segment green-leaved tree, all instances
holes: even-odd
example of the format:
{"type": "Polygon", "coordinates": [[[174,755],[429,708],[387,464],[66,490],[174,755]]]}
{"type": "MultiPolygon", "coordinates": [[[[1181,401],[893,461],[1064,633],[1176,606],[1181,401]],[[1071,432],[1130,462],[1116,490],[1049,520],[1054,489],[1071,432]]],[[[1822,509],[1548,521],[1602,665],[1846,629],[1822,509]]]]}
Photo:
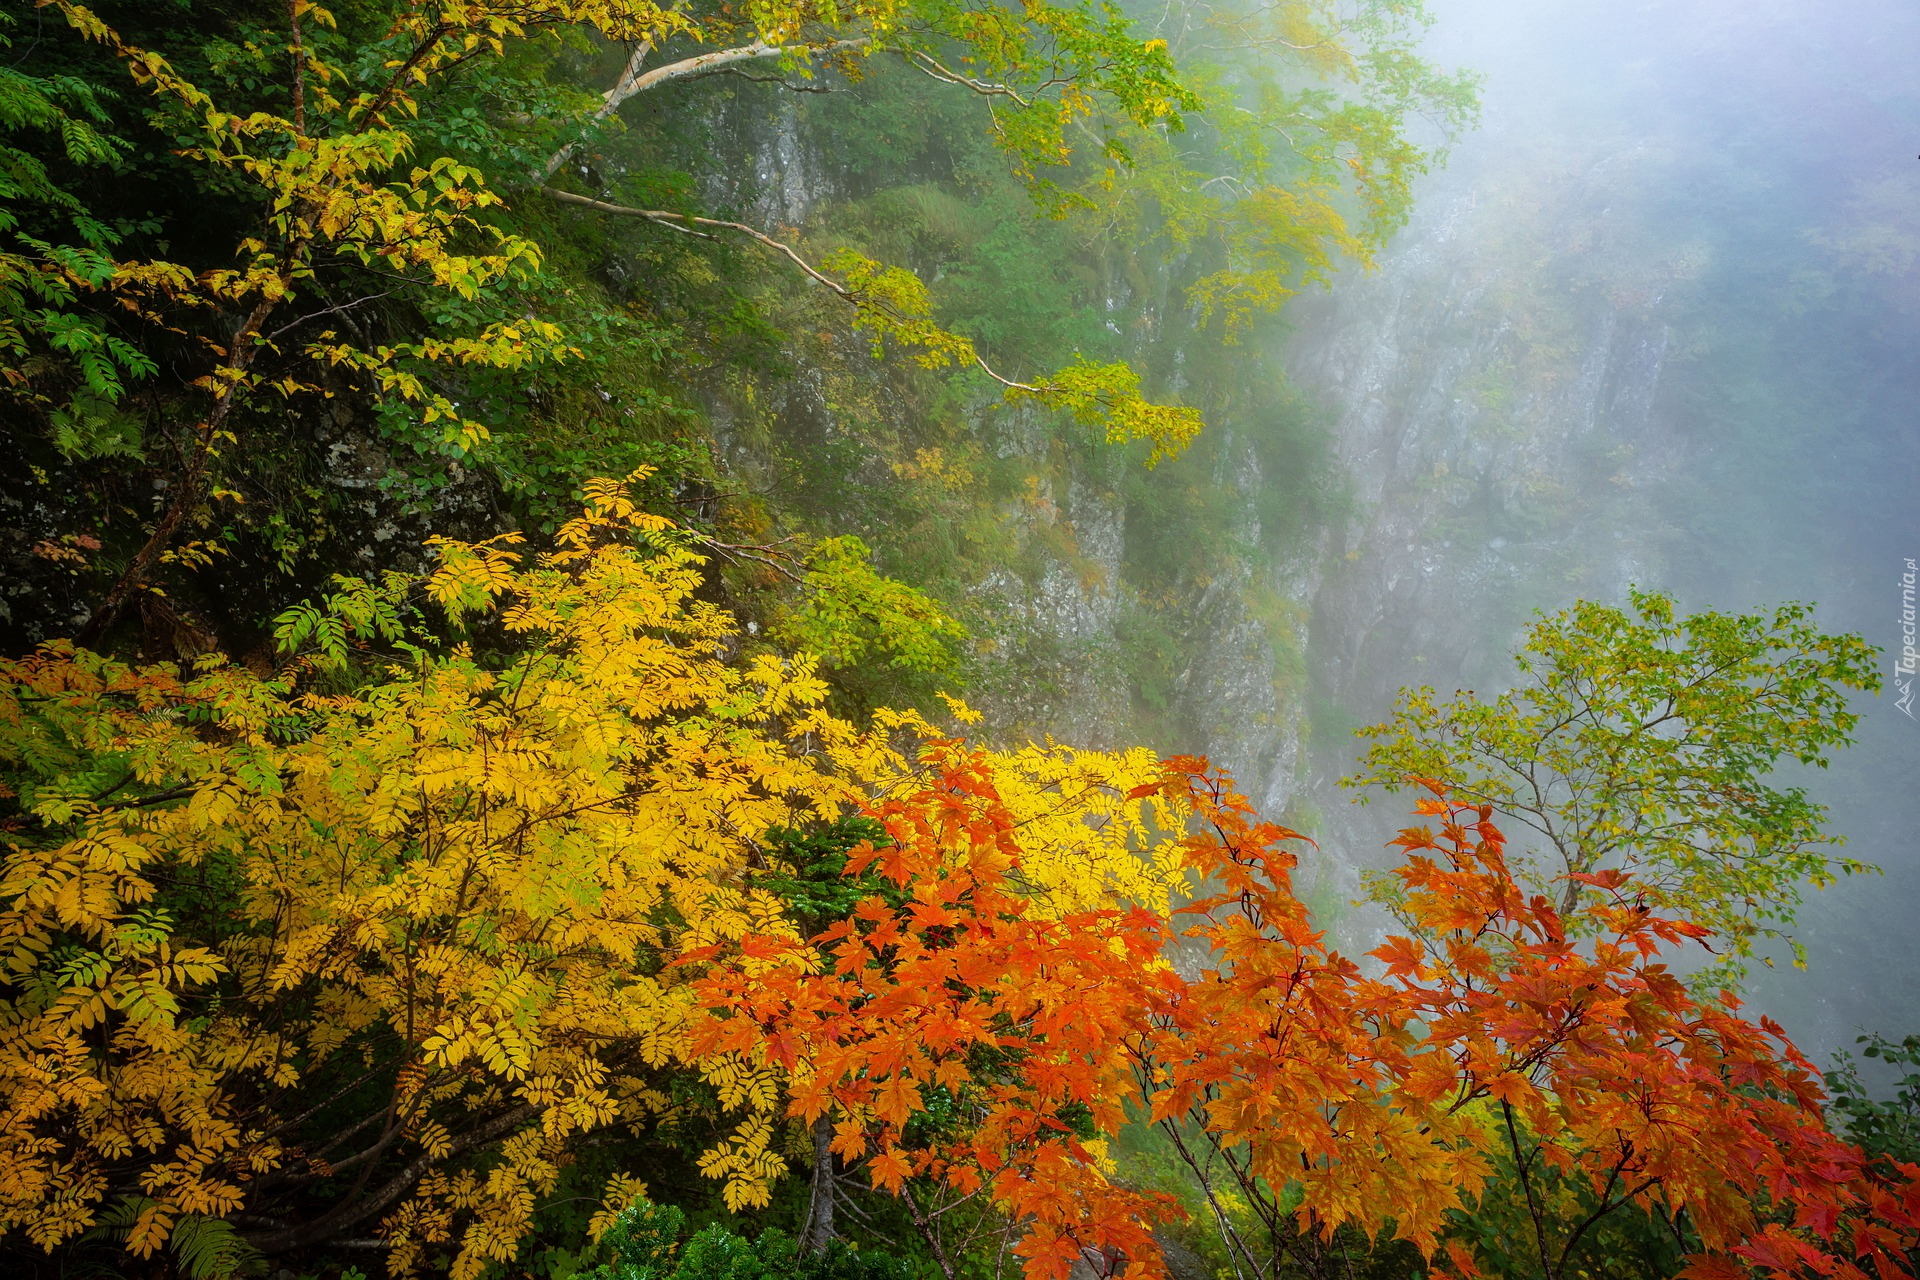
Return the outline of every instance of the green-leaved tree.
{"type": "Polygon", "coordinates": [[[1805,888],[1875,868],[1835,854],[1843,839],[1822,829],[1825,809],[1798,786],[1775,785],[1772,772],[1784,760],[1825,768],[1831,749],[1849,744],[1858,716],[1849,706],[1848,691],[1877,692],[1876,650],[1857,635],[1822,633],[1809,606],[1790,602],[1767,614],[1702,613],[1680,618],[1666,595],[1632,591],[1630,611],[1584,601],[1529,628],[1514,689],[1488,700],[1466,690],[1443,702],[1430,687],[1405,690],[1389,721],[1359,731],[1371,743],[1350,786],[1400,789],[1412,778],[1434,778],[1460,798],[1492,806],[1515,838],[1514,853],[1528,880],[1559,897],[1563,914],[1570,915],[1586,894],[1606,891],[1589,878],[1608,869],[1630,873],[1625,891],[1712,929],[1721,959],[1710,979],[1737,981],[1761,940],[1785,937],[1800,963],[1804,952],[1789,933],[1805,888]]]}

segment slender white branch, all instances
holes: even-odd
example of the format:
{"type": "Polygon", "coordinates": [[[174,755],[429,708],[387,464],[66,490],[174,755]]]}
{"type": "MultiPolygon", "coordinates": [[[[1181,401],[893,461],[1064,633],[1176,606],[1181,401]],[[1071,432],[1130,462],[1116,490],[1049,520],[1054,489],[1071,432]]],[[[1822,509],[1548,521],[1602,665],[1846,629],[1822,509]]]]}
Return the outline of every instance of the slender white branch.
{"type": "MultiPolygon", "coordinates": [[[[857,292],[817,269],[789,245],[749,225],[668,210],[653,210],[615,204],[549,187],[541,187],[544,193],[559,202],[618,216],[640,218],[674,230],[708,239],[715,238],[698,228],[712,228],[737,232],[786,257],[809,277],[854,307],[863,306],[863,300],[857,292]]],[[[992,368],[976,350],[971,351],[974,364],[992,379],[1008,389],[1038,396],[1048,395],[1054,387],[1026,383],[1004,377],[992,368]]]]}
{"type": "Polygon", "coordinates": [[[653,42],[649,40],[637,43],[619,79],[614,86],[603,94],[603,104],[596,114],[596,119],[604,119],[617,109],[635,90],[631,87],[640,75],[646,59],[653,49],[653,42]]]}
{"type": "Polygon", "coordinates": [[[813,267],[790,246],[746,224],[685,214],[668,210],[652,210],[619,205],[552,188],[541,188],[547,195],[560,202],[620,216],[636,217],[678,230],[701,234],[695,228],[710,227],[738,232],[785,256],[817,282],[850,303],[857,300],[853,291],[813,267]]]}
{"type": "MultiPolygon", "coordinates": [[[[756,40],[744,46],[697,55],[643,73],[642,68],[655,47],[653,41],[643,41],[635,45],[621,74],[614,85],[602,95],[604,101],[592,118],[593,125],[601,124],[631,98],[665,83],[720,71],[736,64],[793,54],[816,54],[861,46],[869,42],[865,37],[819,44],[775,45],[756,40]]],[[[536,177],[538,183],[548,182],[578,147],[578,140],[566,143],[550,157],[536,177]]]]}
{"type": "Polygon", "coordinates": [[[982,81],[952,70],[924,52],[917,50],[897,50],[914,66],[928,76],[944,83],[965,87],[982,96],[1005,96],[1024,107],[1032,106],[1029,100],[1008,85],[982,81]]]}
{"type": "Polygon", "coordinates": [[[792,55],[814,55],[865,46],[869,38],[861,37],[820,44],[773,45],[757,40],[744,46],[697,55],[659,67],[635,78],[621,100],[649,90],[665,83],[711,73],[739,63],[792,55]]]}
{"type": "MultiPolygon", "coordinates": [[[[635,45],[616,84],[604,93],[602,106],[595,112],[591,122],[597,126],[609,117],[636,91],[633,86],[654,46],[653,40],[644,40],[635,45]]],[[[578,147],[578,140],[566,142],[551,156],[538,174],[536,181],[542,183],[549,180],[578,147]]]]}

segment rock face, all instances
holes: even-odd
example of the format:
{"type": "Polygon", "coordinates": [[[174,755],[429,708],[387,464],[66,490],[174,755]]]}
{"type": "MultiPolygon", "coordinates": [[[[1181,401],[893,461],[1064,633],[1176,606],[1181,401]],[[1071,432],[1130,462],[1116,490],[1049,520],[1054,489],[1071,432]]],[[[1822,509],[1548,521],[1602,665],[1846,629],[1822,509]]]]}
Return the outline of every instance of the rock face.
{"type": "Polygon", "coordinates": [[[1026,579],[1005,568],[991,569],[976,591],[981,605],[1000,617],[1002,638],[1016,646],[1016,658],[1003,667],[1009,674],[979,689],[978,698],[993,724],[1028,729],[1083,746],[1110,748],[1126,742],[1131,700],[1126,679],[1116,659],[1123,594],[1125,508],[1114,496],[1071,477],[1058,498],[1042,490],[1026,515],[1028,523],[1051,523],[1072,539],[1073,561],[1042,553],[1039,575],[1026,579]]]}
{"type": "MultiPolygon", "coordinates": [[[[1533,606],[1621,596],[1628,584],[1660,581],[1666,536],[1648,496],[1686,457],[1662,423],[1660,391],[1673,340],[1658,301],[1565,285],[1563,261],[1530,268],[1493,254],[1511,210],[1479,200],[1467,172],[1434,184],[1418,216],[1372,275],[1346,278],[1328,295],[1296,306],[1291,376],[1329,412],[1332,452],[1349,499],[1340,518],[1308,530],[1284,555],[1247,559],[1194,591],[1173,698],[1190,739],[1157,747],[1203,752],[1231,772],[1260,809],[1321,837],[1324,850],[1306,885],[1330,909],[1354,895],[1357,871],[1395,827],[1393,802],[1356,812],[1336,780],[1353,765],[1352,727],[1382,718],[1400,686],[1427,682],[1497,689],[1507,677],[1513,645],[1533,606]],[[1513,305],[1558,290],[1562,295],[1548,316],[1513,305]]],[[[1076,538],[1075,564],[1057,559],[1034,581],[999,572],[988,585],[1035,657],[1023,667],[1061,672],[1046,688],[1028,679],[977,691],[995,723],[1094,744],[1124,739],[1132,725],[1123,675],[1111,660],[1127,608],[1125,508],[1089,485],[1070,483],[1052,506],[1076,538]]],[[[1266,477],[1251,449],[1227,448],[1236,524],[1257,527],[1266,477]]],[[[1542,240],[1568,234],[1550,215],[1527,231],[1542,240]]],[[[1584,207],[1578,190],[1559,193],[1569,219],[1584,207]]]]}
{"type": "Polygon", "coordinates": [[[1662,420],[1661,385],[1674,339],[1658,302],[1623,301],[1599,288],[1577,290],[1527,272],[1525,257],[1489,254],[1501,228],[1464,173],[1448,176],[1372,278],[1345,281],[1330,298],[1303,308],[1289,366],[1304,387],[1337,407],[1336,451],[1354,494],[1349,519],[1332,528],[1306,587],[1313,704],[1325,711],[1302,785],[1328,823],[1329,847],[1372,852],[1392,830],[1397,804],[1356,815],[1336,784],[1355,756],[1348,729],[1384,718],[1399,687],[1423,684],[1497,691],[1511,679],[1511,655],[1534,608],[1557,608],[1575,598],[1620,599],[1629,585],[1655,586],[1663,579],[1666,533],[1652,496],[1686,455],[1662,420]],[[1556,292],[1563,299],[1549,323],[1513,303],[1556,292]]]}

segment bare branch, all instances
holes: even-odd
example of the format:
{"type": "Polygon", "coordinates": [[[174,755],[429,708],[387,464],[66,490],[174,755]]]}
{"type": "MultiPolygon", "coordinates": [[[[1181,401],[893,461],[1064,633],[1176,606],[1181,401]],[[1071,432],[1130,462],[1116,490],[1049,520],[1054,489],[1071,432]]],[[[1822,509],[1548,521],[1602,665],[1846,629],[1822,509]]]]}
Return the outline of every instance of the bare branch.
{"type": "MultiPolygon", "coordinates": [[[[655,47],[652,41],[636,43],[621,74],[614,86],[603,94],[603,103],[591,119],[594,126],[605,121],[629,99],[665,83],[728,70],[738,64],[790,55],[825,53],[866,45],[865,37],[813,45],[773,45],[757,40],[743,46],[693,56],[643,73],[642,68],[655,47]]],[[[549,158],[535,179],[542,184],[552,177],[579,146],[577,140],[564,145],[549,158]]]]}
{"type": "Polygon", "coordinates": [[[709,74],[743,62],[787,56],[809,56],[865,46],[871,42],[867,36],[819,44],[773,45],[757,40],[747,45],[694,56],[657,68],[634,79],[620,101],[668,82],[709,74]]]}
{"type": "Polygon", "coordinates": [[[805,583],[805,576],[795,571],[796,558],[779,548],[794,540],[791,536],[771,544],[757,545],[730,544],[706,537],[699,537],[698,545],[725,560],[736,563],[747,561],[757,563],[797,583],[805,583]]]}
{"type": "Polygon", "coordinates": [[[679,230],[695,227],[714,227],[738,232],[787,257],[813,279],[850,303],[858,302],[853,291],[817,270],[788,245],[746,224],[685,214],[668,210],[649,210],[609,203],[553,188],[543,187],[544,193],[561,202],[620,216],[636,217],[679,230]]]}
{"type": "Polygon", "coordinates": [[[982,81],[952,70],[921,50],[893,50],[899,53],[912,65],[925,74],[944,83],[965,87],[983,96],[1000,96],[1009,98],[1024,107],[1031,107],[1031,102],[1008,85],[982,81]]]}
{"type": "MultiPolygon", "coordinates": [[[[602,94],[603,102],[592,118],[591,125],[597,125],[606,120],[632,93],[632,84],[639,76],[646,59],[654,49],[653,41],[647,40],[635,44],[619,78],[613,87],[602,94]]],[[[576,139],[564,144],[550,156],[537,175],[536,181],[545,183],[577,149],[580,142],[576,139]]]]}
{"type": "MultiPolygon", "coordinates": [[[[695,228],[710,227],[737,232],[786,257],[812,279],[851,305],[858,307],[865,301],[856,292],[817,269],[789,245],[745,224],[664,210],[651,210],[613,204],[549,187],[541,187],[543,192],[558,201],[614,215],[640,218],[685,233],[701,235],[695,228]]],[[[1010,390],[1038,396],[1047,395],[1052,388],[1007,378],[995,371],[977,351],[972,350],[973,363],[990,378],[1010,390]]]]}

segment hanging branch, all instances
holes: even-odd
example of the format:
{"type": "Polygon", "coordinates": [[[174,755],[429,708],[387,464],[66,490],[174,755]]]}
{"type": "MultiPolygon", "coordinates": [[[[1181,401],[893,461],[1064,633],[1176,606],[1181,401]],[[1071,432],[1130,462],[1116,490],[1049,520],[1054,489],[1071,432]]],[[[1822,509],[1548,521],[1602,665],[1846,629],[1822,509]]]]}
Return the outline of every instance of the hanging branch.
{"type": "MultiPolygon", "coordinates": [[[[718,238],[695,229],[705,227],[736,232],[785,257],[809,277],[857,309],[881,310],[875,300],[826,274],[803,257],[791,246],[747,224],[666,210],[645,209],[615,204],[549,187],[541,187],[542,192],[560,202],[618,216],[639,218],[687,234],[710,240],[718,238]]],[[[968,342],[966,350],[972,364],[1008,390],[1043,398],[1059,389],[1051,385],[1026,383],[1000,375],[968,342]]]]}

